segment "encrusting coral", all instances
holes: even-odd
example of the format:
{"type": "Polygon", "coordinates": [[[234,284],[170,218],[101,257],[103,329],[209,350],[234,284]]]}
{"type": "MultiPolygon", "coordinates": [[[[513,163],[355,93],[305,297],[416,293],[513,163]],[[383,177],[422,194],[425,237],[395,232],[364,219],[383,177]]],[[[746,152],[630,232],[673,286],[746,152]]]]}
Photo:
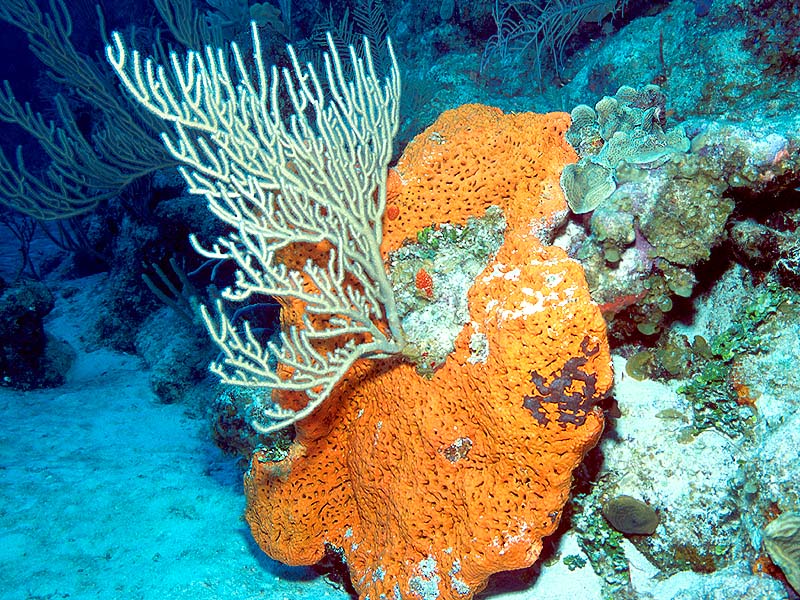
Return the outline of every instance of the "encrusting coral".
{"type": "MultiPolygon", "coordinates": [[[[470,105],[446,113],[409,145],[390,178],[391,193],[384,221],[386,254],[428,225],[445,221],[462,224],[494,204],[502,208],[508,223],[503,244],[468,292],[470,320],[456,340],[454,351],[429,378],[420,376],[414,365],[399,359],[359,361],[312,416],[296,423],[296,439],[282,461],[257,450],[245,480],[248,522],[259,545],[273,558],[296,565],[316,563],[330,547],[343,555],[360,598],[468,599],[484,587],[490,574],[530,566],[541,553],[542,538],[554,532],[571,489],[572,472],[600,436],[604,421],[597,403],[611,387],[612,377],[604,320],[590,297],[581,266],[558,248],[541,243],[568,212],[557,181],[562,166],[576,158],[562,137],[569,122],[568,115],[503,114],[497,109],[470,105]]],[[[288,392],[280,392],[288,405],[299,401],[288,392]]]]}

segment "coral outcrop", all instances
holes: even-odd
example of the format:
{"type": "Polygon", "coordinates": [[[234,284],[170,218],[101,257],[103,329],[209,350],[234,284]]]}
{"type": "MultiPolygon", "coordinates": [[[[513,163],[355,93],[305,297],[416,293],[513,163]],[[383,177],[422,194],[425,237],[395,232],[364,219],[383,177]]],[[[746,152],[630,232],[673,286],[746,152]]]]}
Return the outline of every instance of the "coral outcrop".
{"type": "MultiPolygon", "coordinates": [[[[572,111],[573,123],[565,136],[582,158],[564,169],[560,183],[575,214],[587,213],[585,231],[574,228],[571,238],[558,241],[583,263],[593,296],[609,321],[610,337],[621,342],[662,332],[674,302],[691,296],[711,252],[728,238],[727,227],[736,206],[746,213],[758,212],[752,199],[785,192],[796,185],[798,130],[796,119],[751,120],[745,123],[692,121],[667,127],[665,99],[659,87],[650,84],[639,91],[623,85],[614,97],[606,96],[592,108],[582,104],[572,111]]],[[[757,237],[761,248],[754,247],[754,235],[740,228],[736,237],[743,252],[764,263],[784,257],[790,281],[792,269],[787,247],[766,248],[766,238],[757,237]]]]}
{"type": "Polygon", "coordinates": [[[390,180],[391,195],[383,250],[387,255],[427,226],[446,221],[461,225],[493,205],[503,209],[507,223],[502,245],[468,291],[469,321],[455,340],[455,349],[429,377],[421,376],[413,364],[396,359],[358,362],[323,405],[296,426],[296,438],[283,457],[256,451],[245,481],[248,521],[258,543],[270,556],[290,564],[313,564],[331,547],[344,558],[360,598],[471,599],[493,573],[530,566],[541,552],[542,538],[554,532],[570,492],[572,472],[600,436],[604,419],[597,404],[611,387],[612,375],[604,321],[589,294],[581,266],[562,250],[541,243],[568,211],[558,185],[560,169],[575,156],[563,140],[568,115],[504,115],[498,110],[472,105],[449,111],[410,144],[390,180]]]}
{"type": "Polygon", "coordinates": [[[565,137],[581,155],[579,161],[565,166],[560,181],[568,203],[573,212],[580,214],[591,212],[612,195],[616,188],[616,170],[622,162],[651,169],[664,164],[673,153],[689,151],[690,143],[681,125],[666,129],[665,96],[657,85],[647,85],[640,91],[628,86],[622,86],[613,97],[607,96],[597,102],[594,109],[586,105],[579,105],[571,111],[572,123],[565,137]]]}
{"type": "Polygon", "coordinates": [[[0,385],[24,390],[62,385],[76,355],[69,344],[50,335],[45,331],[44,318],[54,309],[55,299],[49,289],[41,282],[30,280],[21,280],[9,287],[0,278],[0,385]]]}

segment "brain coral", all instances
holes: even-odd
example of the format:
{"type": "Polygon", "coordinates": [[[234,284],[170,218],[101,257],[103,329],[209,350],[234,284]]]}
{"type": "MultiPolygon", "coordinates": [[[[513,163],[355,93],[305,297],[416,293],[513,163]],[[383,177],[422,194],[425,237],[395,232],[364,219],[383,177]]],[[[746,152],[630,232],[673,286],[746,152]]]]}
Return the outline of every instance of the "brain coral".
{"type": "Polygon", "coordinates": [[[610,388],[612,377],[604,321],[589,295],[582,268],[557,248],[544,246],[536,235],[556,221],[566,206],[557,185],[561,165],[574,158],[563,143],[566,115],[505,115],[494,109],[470,106],[446,113],[408,147],[394,174],[391,221],[387,218],[387,252],[431,222],[465,220],[495,203],[506,211],[509,224],[502,247],[468,292],[471,321],[457,338],[455,350],[430,378],[421,377],[412,365],[399,359],[359,362],[315,414],[297,424],[295,442],[282,461],[256,451],[245,481],[248,521],[258,543],[270,556],[292,565],[316,563],[330,547],[342,555],[350,570],[352,582],[361,599],[470,599],[493,573],[530,566],[540,554],[543,537],[554,532],[570,490],[572,471],[598,439],[604,423],[596,403],[610,388]]]}

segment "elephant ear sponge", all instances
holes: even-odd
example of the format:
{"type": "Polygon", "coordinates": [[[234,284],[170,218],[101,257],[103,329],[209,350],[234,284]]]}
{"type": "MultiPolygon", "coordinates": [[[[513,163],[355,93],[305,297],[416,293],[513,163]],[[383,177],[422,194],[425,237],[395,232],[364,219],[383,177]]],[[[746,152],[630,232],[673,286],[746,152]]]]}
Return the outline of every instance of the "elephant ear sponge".
{"type": "Polygon", "coordinates": [[[604,321],[589,295],[582,268],[560,249],[543,245],[532,224],[551,223],[566,206],[558,186],[559,169],[570,159],[562,140],[568,121],[563,114],[535,115],[519,141],[509,136],[522,115],[504,115],[494,109],[470,107],[448,113],[412,143],[400,162],[393,200],[400,210],[392,222],[390,250],[431,222],[466,220],[496,203],[507,213],[508,223],[503,244],[468,293],[470,320],[458,336],[454,351],[430,378],[420,377],[413,365],[397,360],[358,362],[317,412],[296,425],[296,440],[283,458],[256,451],[246,478],[247,518],[257,543],[273,558],[294,565],[314,564],[331,548],[345,559],[360,599],[470,600],[493,573],[529,567],[539,555],[544,537],[554,532],[570,492],[573,471],[599,439],[604,421],[597,404],[611,388],[612,375],[604,321]],[[476,127],[475,113],[489,113],[492,121],[476,127]],[[533,165],[515,164],[521,155],[533,165]],[[433,140],[437,152],[424,150],[433,140]],[[536,146],[539,137],[549,143],[536,146]]]}

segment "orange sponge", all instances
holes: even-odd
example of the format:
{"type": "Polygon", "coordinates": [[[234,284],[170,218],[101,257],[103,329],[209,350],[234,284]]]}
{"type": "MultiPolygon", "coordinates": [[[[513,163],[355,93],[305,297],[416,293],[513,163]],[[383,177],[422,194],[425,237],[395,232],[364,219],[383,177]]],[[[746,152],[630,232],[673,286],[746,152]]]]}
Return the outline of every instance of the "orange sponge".
{"type": "Polygon", "coordinates": [[[572,158],[560,137],[569,122],[565,115],[504,115],[494,109],[471,106],[447,113],[408,147],[396,170],[403,182],[392,191],[399,212],[387,225],[387,251],[422,227],[441,221],[462,221],[494,203],[505,209],[509,223],[504,244],[469,291],[470,322],[457,338],[455,350],[429,380],[400,359],[358,362],[325,403],[297,426],[297,436],[288,456],[278,462],[257,451],[245,480],[248,522],[259,545],[273,558],[295,565],[316,563],[330,547],[343,555],[360,598],[469,599],[484,586],[491,573],[530,566],[540,554],[542,538],[554,532],[571,488],[572,472],[599,438],[604,422],[597,403],[610,389],[612,378],[604,321],[589,295],[582,268],[559,249],[542,245],[535,227],[554,222],[565,204],[558,187],[559,167],[572,158]],[[440,131],[439,158],[431,162],[432,131],[440,131]],[[463,164],[464,176],[459,176],[455,164],[463,164]]]}
{"type": "Polygon", "coordinates": [[[405,238],[430,225],[447,222],[463,225],[469,216],[482,216],[488,205],[502,206],[510,228],[529,227],[535,232],[550,229],[566,217],[568,209],[558,182],[563,165],[577,161],[577,155],[563,137],[571,122],[568,113],[537,114],[533,113],[504,114],[500,109],[476,104],[468,104],[445,112],[408,145],[395,168],[390,169],[387,185],[387,208],[384,219],[383,250],[387,251],[398,247],[405,238]]]}

